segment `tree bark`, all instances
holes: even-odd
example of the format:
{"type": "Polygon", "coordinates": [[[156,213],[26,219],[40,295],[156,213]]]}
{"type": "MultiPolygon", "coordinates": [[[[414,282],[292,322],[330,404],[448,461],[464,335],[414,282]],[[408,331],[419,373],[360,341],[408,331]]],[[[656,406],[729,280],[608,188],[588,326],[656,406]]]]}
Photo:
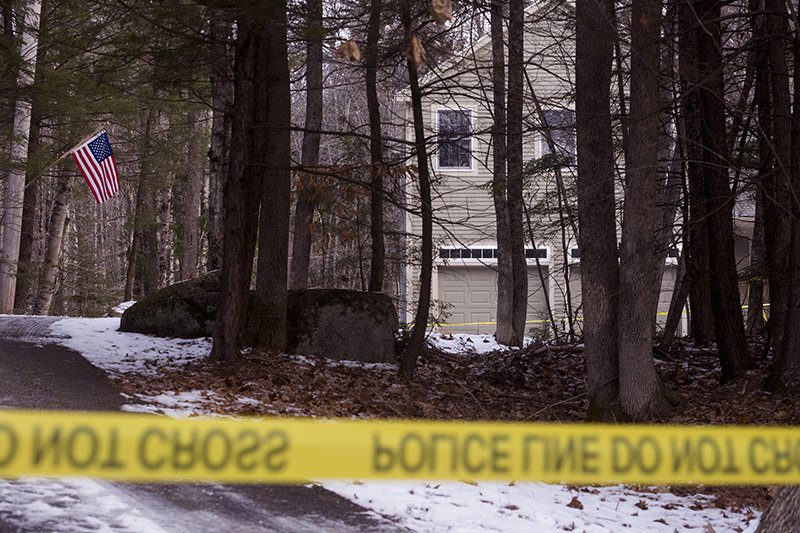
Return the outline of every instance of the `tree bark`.
{"type": "MultiPolygon", "coordinates": [[[[2,252],[0,256],[0,313],[8,314],[13,312],[14,306],[20,243],[25,179],[25,166],[27,162],[28,144],[31,122],[31,102],[25,99],[19,91],[14,114],[10,160],[12,167],[6,177],[2,219],[3,234],[2,239],[2,252]]],[[[31,0],[26,3],[21,42],[21,56],[24,61],[17,78],[17,89],[24,90],[33,83],[38,50],[38,32],[41,8],[41,0],[31,0]]]]}
{"type": "Polygon", "coordinates": [[[701,110],[701,141],[703,160],[703,178],[708,232],[715,237],[707,241],[711,268],[711,289],[714,326],[722,373],[721,377],[722,383],[744,374],[752,365],[746,342],[739,295],[735,256],[732,217],[733,198],[729,186],[729,170],[725,116],[723,66],[720,17],[720,8],[716,0],[700,0],[696,5],[696,10],[703,24],[697,28],[698,58],[698,68],[702,84],[699,91],[701,110]]]}
{"type": "Polygon", "coordinates": [[[34,315],[48,315],[56,287],[56,281],[61,253],[64,233],[73,181],[70,173],[63,170],[57,182],[55,199],[51,214],[44,262],[36,296],[34,302],[32,311],[34,315]]]}
{"type": "MultiPolygon", "coordinates": [[[[422,107],[422,96],[419,83],[417,66],[411,56],[407,60],[414,130],[414,148],[416,152],[421,207],[422,231],[420,281],[420,291],[412,334],[408,344],[401,357],[399,372],[402,377],[409,379],[413,374],[425,340],[431,300],[433,261],[433,220],[430,177],[428,165],[428,157],[422,107]]],[[[410,0],[404,0],[401,9],[401,15],[406,41],[409,44],[414,34],[410,9],[410,0]]]]}
{"type": "Polygon", "coordinates": [[[291,148],[290,144],[291,102],[288,56],[286,0],[274,0],[264,9],[268,22],[260,56],[263,66],[256,78],[256,127],[266,127],[264,150],[257,143],[254,147],[254,158],[263,169],[258,266],[255,295],[255,311],[251,314],[255,317],[258,330],[255,339],[257,345],[270,350],[285,351],[287,347],[287,310],[288,254],[291,196],[291,148]]]}
{"type": "Polygon", "coordinates": [[[307,287],[309,274],[313,221],[318,191],[318,178],[313,174],[319,164],[319,159],[323,113],[323,40],[324,36],[322,0],[307,0],[306,6],[306,105],[305,126],[303,134],[301,161],[304,171],[300,174],[295,211],[292,245],[292,259],[289,285],[293,289],[303,289],[307,287]]]}
{"type": "Polygon", "coordinates": [[[508,345],[514,340],[513,327],[513,263],[511,251],[510,224],[507,197],[506,163],[507,159],[506,142],[506,81],[504,34],[503,0],[492,0],[490,8],[490,24],[492,55],[493,123],[491,135],[493,167],[492,187],[496,224],[497,254],[497,274],[496,338],[499,343],[508,345]]]}
{"type": "MultiPolygon", "coordinates": [[[[784,390],[795,392],[800,389],[800,201],[797,195],[800,190],[800,145],[800,99],[795,95],[791,127],[791,151],[792,157],[790,169],[792,199],[791,204],[792,208],[789,271],[789,289],[785,327],[779,354],[773,363],[772,374],[772,381],[777,383],[784,390]]],[[[794,65],[794,80],[800,80],[800,36],[795,32],[793,43],[794,65]]]]}
{"type": "Polygon", "coordinates": [[[170,171],[165,174],[165,181],[164,186],[160,188],[159,195],[159,211],[157,219],[158,229],[158,287],[162,288],[170,284],[172,280],[172,255],[173,243],[171,238],[172,228],[172,205],[174,173],[170,171]]]}
{"type": "Polygon", "coordinates": [[[231,66],[233,62],[230,44],[232,25],[227,16],[227,11],[220,9],[210,9],[210,59],[211,69],[210,80],[212,109],[211,144],[208,155],[209,159],[208,244],[207,270],[221,269],[222,261],[224,226],[224,187],[229,174],[229,151],[231,136],[233,93],[233,74],[231,66]]]}
{"type": "Polygon", "coordinates": [[[706,213],[701,162],[702,156],[700,133],[702,112],[698,85],[702,84],[698,70],[698,46],[697,37],[699,24],[692,0],[681,3],[679,11],[679,62],[682,98],[681,107],[685,132],[684,153],[689,188],[688,243],[684,251],[687,256],[687,267],[690,280],[689,295],[691,313],[690,318],[690,334],[698,345],[709,344],[714,335],[714,325],[711,307],[710,278],[710,268],[708,250],[708,231],[706,225],[706,213]]]}
{"type": "Polygon", "coordinates": [[[521,347],[524,339],[528,306],[528,279],[523,218],[524,191],[523,160],[523,104],[524,100],[523,85],[525,72],[524,41],[524,0],[509,0],[508,57],[507,175],[507,204],[509,227],[509,246],[511,254],[512,290],[512,335],[508,345],[521,347]]]}
{"type": "Polygon", "coordinates": [[[610,87],[616,31],[614,24],[614,6],[612,0],[576,0],[576,118],[578,175],[577,179],[578,215],[580,230],[582,296],[584,315],[584,339],[590,404],[588,418],[598,420],[613,420],[615,407],[618,400],[617,299],[619,288],[616,236],[614,176],[615,174],[610,105],[610,87]]]}
{"type": "Polygon", "coordinates": [[[370,205],[371,217],[370,231],[371,239],[371,263],[369,288],[370,292],[381,292],[383,288],[385,272],[385,254],[383,208],[383,154],[380,109],[377,91],[378,43],[379,42],[382,4],[381,0],[371,0],[366,52],[366,91],[370,130],[370,153],[371,201],[370,205]]]}
{"type": "MultiPolygon", "coordinates": [[[[32,168],[29,163],[26,168],[25,181],[25,190],[22,215],[20,247],[18,263],[18,274],[16,283],[14,308],[16,313],[24,313],[30,304],[31,290],[33,286],[38,266],[32,262],[35,245],[38,219],[37,214],[37,208],[42,168],[32,168]]],[[[32,113],[28,154],[28,162],[41,147],[40,132],[40,118],[34,109],[32,113]]]]}
{"type": "MultiPolygon", "coordinates": [[[[203,172],[202,155],[202,139],[198,134],[190,133],[186,159],[186,181],[182,235],[183,248],[180,263],[180,280],[192,279],[197,273],[199,238],[199,222],[201,203],[203,172]]],[[[189,131],[193,132],[200,117],[196,111],[190,111],[187,115],[187,121],[189,125],[189,131]]]]}
{"type": "Polygon", "coordinates": [[[764,239],[763,214],[763,193],[759,190],[756,195],[756,202],[753,234],[750,258],[750,277],[748,289],[746,334],[750,335],[763,329],[765,324],[763,312],[763,305],[766,253],[764,239]]]}
{"type": "Polygon", "coordinates": [[[782,533],[800,530],[800,486],[784,486],[779,489],[762,516],[756,532],[759,533],[782,533]]]}
{"type": "Polygon", "coordinates": [[[769,39],[767,63],[771,90],[771,123],[773,163],[771,171],[764,176],[763,189],[765,197],[764,224],[769,284],[770,314],[768,323],[774,356],[779,357],[784,331],[789,292],[789,254],[791,234],[791,193],[789,189],[789,170],[791,163],[791,125],[789,81],[786,58],[786,39],[788,31],[786,4],[780,0],[766,0],[765,9],[768,13],[765,20],[766,32],[769,39]]]}
{"type": "Polygon", "coordinates": [[[658,136],[661,6],[659,0],[633,0],[631,30],[631,72],[630,107],[628,122],[629,136],[637,141],[628,143],[626,154],[626,172],[622,242],[620,251],[618,317],[619,394],[622,411],[633,420],[640,421],[662,416],[668,406],[662,392],[652,355],[652,308],[650,287],[652,283],[652,259],[655,255],[655,229],[659,140],[658,136]]]}
{"type": "Polygon", "coordinates": [[[258,222],[259,205],[261,198],[261,169],[254,166],[254,146],[264,147],[265,128],[254,129],[254,115],[258,106],[256,92],[260,86],[257,82],[258,69],[263,59],[261,55],[261,41],[265,40],[266,19],[253,3],[246,3],[237,12],[238,24],[234,71],[234,102],[231,146],[241,146],[240,150],[230,151],[229,172],[224,190],[224,229],[221,280],[221,293],[213,335],[213,347],[210,356],[212,360],[232,362],[238,359],[241,338],[245,324],[244,318],[248,303],[258,222]]]}

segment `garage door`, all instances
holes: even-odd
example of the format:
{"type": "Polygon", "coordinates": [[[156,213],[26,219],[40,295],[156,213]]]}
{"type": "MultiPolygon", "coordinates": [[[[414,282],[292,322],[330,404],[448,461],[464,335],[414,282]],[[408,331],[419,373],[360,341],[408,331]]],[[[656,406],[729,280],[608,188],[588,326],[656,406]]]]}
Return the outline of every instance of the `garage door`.
{"type": "MultiPolygon", "coordinates": [[[[442,328],[443,331],[458,333],[493,333],[495,329],[497,294],[497,273],[493,268],[482,266],[443,266],[438,268],[438,299],[447,305],[447,327],[442,328]]],[[[529,268],[528,320],[540,320],[545,316],[546,308],[547,266],[542,267],[545,283],[543,287],[537,270],[535,266],[529,268]]],[[[538,325],[533,323],[529,327],[538,325]]]]}

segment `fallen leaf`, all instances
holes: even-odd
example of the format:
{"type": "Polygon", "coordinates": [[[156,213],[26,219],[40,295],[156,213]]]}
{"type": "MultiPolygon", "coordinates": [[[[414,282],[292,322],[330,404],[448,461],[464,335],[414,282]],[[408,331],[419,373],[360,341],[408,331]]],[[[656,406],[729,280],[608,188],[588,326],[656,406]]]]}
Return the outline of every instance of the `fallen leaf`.
{"type": "Polygon", "coordinates": [[[571,501],[567,504],[568,507],[577,509],[581,510],[585,509],[583,505],[577,497],[578,496],[574,496],[571,501]]]}

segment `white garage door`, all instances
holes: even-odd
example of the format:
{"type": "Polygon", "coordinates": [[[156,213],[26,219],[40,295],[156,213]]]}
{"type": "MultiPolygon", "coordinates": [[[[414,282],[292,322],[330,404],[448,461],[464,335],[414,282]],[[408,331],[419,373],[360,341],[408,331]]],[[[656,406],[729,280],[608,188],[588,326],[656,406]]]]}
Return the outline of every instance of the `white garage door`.
{"type": "MultiPolygon", "coordinates": [[[[446,311],[449,315],[446,320],[447,326],[442,328],[442,331],[457,333],[493,333],[495,329],[497,294],[497,274],[494,269],[486,266],[441,266],[438,270],[438,299],[449,306],[446,311]]],[[[545,283],[543,287],[537,268],[529,267],[528,321],[541,320],[546,314],[546,292],[548,271],[546,266],[542,267],[545,283]]],[[[528,328],[535,327],[539,324],[528,324],[528,328]]]]}

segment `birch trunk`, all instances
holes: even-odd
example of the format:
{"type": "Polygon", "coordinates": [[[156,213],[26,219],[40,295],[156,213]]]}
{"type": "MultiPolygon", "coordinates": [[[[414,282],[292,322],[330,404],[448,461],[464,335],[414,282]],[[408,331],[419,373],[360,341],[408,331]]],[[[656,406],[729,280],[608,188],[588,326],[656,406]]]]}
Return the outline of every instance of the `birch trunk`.
{"type": "Polygon", "coordinates": [[[73,182],[72,175],[66,172],[62,172],[57,184],[53,209],[51,215],[45,255],[45,259],[39,284],[33,307],[33,315],[44,315],[49,314],[51,304],[56,288],[56,281],[64,234],[73,182]]]}
{"type": "MultiPolygon", "coordinates": [[[[7,175],[2,217],[3,236],[2,243],[2,253],[0,257],[0,312],[5,314],[13,312],[14,306],[21,231],[25,178],[25,167],[27,163],[28,145],[31,121],[31,102],[19,97],[16,103],[10,157],[12,168],[7,175]]],[[[22,32],[21,47],[21,54],[23,65],[18,74],[17,87],[21,90],[25,89],[33,83],[38,49],[38,31],[41,8],[41,0],[29,0],[26,7],[22,32]]]]}

